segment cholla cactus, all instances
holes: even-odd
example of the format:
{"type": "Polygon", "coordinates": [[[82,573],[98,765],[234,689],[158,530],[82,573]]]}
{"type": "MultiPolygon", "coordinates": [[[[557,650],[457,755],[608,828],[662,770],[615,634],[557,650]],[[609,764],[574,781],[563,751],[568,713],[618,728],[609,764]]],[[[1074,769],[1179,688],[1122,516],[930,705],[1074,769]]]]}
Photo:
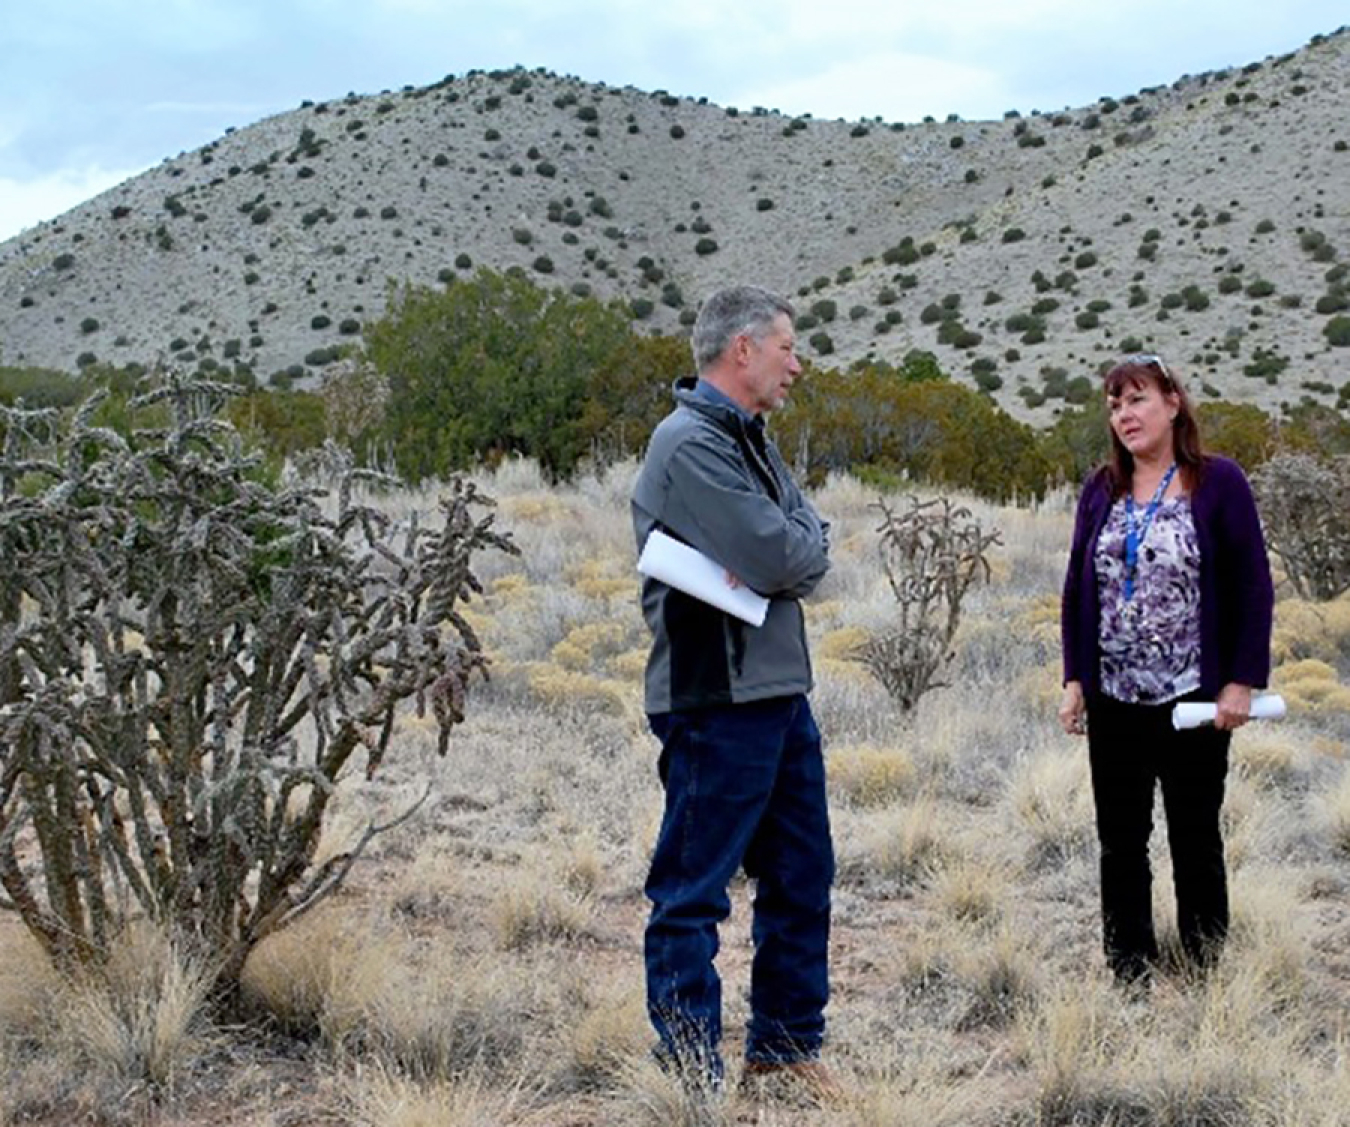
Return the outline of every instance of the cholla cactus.
{"type": "Polygon", "coordinates": [[[925,691],[942,685],[935,677],[952,656],[951,646],[959,624],[962,600],[969,586],[980,577],[988,578],[987,549],[1001,541],[999,530],[985,531],[967,508],[955,506],[946,496],[923,502],[911,495],[908,511],[897,515],[883,500],[874,505],[883,513],[879,545],[882,564],[897,604],[898,620],[862,644],[858,655],[904,711],[913,708],[925,691]]]}
{"type": "Polygon", "coordinates": [[[1323,461],[1303,453],[1283,453],[1271,458],[1253,473],[1252,482],[1270,547],[1282,562],[1286,575],[1298,594],[1305,599],[1331,601],[1350,588],[1350,456],[1344,455],[1323,461]]]}
{"type": "Polygon", "coordinates": [[[4,898],[60,966],[97,966],[127,919],[141,914],[166,924],[218,962],[221,990],[232,990],[250,949],[337,889],[370,839],[389,826],[370,825],[353,849],[319,862],[315,850],[338,779],[363,765],[369,776],[388,752],[401,703],[432,704],[443,753],[451,728],[463,719],[468,681],[485,667],[481,645],[458,608],[478,587],[470,563],[481,548],[517,549],[472,510],[488,501],[462,480],[451,482],[438,528],[396,527],[387,515],[354,501],[352,484],[370,475],[346,466],[331,514],[312,487],[273,489],[259,483],[233,432],[214,416],[231,388],[170,377],[131,405],[171,416],[167,428],[124,436],[91,425],[92,401],[66,423],[53,412],[0,407],[0,882],[4,898]]]}

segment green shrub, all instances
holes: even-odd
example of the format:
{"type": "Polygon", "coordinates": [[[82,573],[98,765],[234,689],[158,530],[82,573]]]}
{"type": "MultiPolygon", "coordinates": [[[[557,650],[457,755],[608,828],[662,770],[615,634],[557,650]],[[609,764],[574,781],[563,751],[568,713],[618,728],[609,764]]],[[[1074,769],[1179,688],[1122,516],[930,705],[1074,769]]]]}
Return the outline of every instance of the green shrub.
{"type": "Polygon", "coordinates": [[[1026,236],[1025,231],[1019,227],[1010,227],[1003,231],[1001,237],[1001,241],[1006,244],[1022,241],[1026,236]]]}
{"type": "Polygon", "coordinates": [[[1323,333],[1330,345],[1334,347],[1350,347],[1350,317],[1342,315],[1331,317],[1323,329],[1323,333]]]}
{"type": "Polygon", "coordinates": [[[1210,306],[1210,297],[1196,285],[1192,284],[1185,287],[1182,292],[1182,297],[1187,310],[1193,312],[1203,311],[1210,306]]]}
{"type": "Polygon", "coordinates": [[[821,330],[810,334],[809,343],[818,355],[824,356],[834,352],[834,344],[829,334],[821,330]]]}
{"type": "Polygon", "coordinates": [[[697,240],[694,248],[696,253],[701,256],[706,256],[715,253],[718,249],[718,244],[715,239],[705,236],[697,240]]]}

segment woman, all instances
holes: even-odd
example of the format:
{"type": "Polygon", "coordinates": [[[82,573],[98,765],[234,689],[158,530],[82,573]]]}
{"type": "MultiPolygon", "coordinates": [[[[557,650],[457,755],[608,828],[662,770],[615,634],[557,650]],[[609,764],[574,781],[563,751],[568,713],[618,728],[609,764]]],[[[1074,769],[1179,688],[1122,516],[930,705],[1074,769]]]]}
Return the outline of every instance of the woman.
{"type": "Polygon", "coordinates": [[[1200,968],[1217,956],[1228,930],[1228,897],[1220,821],[1231,732],[1248,720],[1252,690],[1265,685],[1269,671],[1273,592],[1263,535],[1250,488],[1239,466],[1225,458],[1203,455],[1195,417],[1184,389],[1158,356],[1127,356],[1104,376],[1111,440],[1111,459],[1088,479],[1079,501],[1062,602],[1064,693],[1058,716],[1066,733],[1087,734],[1100,852],[1104,948],[1111,969],[1120,981],[1146,980],[1159,952],[1153,925],[1149,842],[1155,785],[1161,787],[1173,865],[1179,934],[1185,956],[1200,968]],[[1213,726],[1176,732],[1170,718],[1173,703],[1186,699],[1215,700],[1218,714],[1213,726]]]}

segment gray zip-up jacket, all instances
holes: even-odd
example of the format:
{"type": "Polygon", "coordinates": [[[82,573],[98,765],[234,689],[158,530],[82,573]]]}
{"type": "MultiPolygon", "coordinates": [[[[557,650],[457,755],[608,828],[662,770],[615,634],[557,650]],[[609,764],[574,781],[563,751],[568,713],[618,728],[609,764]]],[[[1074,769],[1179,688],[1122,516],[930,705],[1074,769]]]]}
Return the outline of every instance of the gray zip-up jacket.
{"type": "Polygon", "coordinates": [[[632,499],[632,514],[639,553],[654,527],[699,550],[770,600],[764,624],[757,628],[649,577],[642,580],[642,608],[654,640],[646,674],[646,710],[655,713],[758,700],[810,691],[812,676],[800,598],[813,591],[828,569],[828,527],[798,489],[775,445],[764,435],[762,422],[694,393],[695,379],[686,377],[675,383],[676,409],[654,430],[632,499]]]}

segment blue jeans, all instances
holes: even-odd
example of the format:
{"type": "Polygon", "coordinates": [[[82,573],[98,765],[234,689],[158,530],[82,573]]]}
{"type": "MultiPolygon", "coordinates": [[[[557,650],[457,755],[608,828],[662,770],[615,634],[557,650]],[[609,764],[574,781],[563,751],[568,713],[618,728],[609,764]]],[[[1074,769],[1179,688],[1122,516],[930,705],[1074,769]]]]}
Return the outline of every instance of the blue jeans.
{"type": "Polygon", "coordinates": [[[648,1007],[663,1057],[721,1075],[721,981],[714,967],[720,923],[730,914],[728,884],[741,865],[756,883],[752,928],[754,947],[745,1056],[753,1061],[797,1061],[819,1055],[827,1000],[830,891],[834,871],[820,735],[804,695],[650,716],[650,724],[663,745],[659,767],[666,797],[664,814],[645,889],[652,908],[645,936],[648,1007]]]}

